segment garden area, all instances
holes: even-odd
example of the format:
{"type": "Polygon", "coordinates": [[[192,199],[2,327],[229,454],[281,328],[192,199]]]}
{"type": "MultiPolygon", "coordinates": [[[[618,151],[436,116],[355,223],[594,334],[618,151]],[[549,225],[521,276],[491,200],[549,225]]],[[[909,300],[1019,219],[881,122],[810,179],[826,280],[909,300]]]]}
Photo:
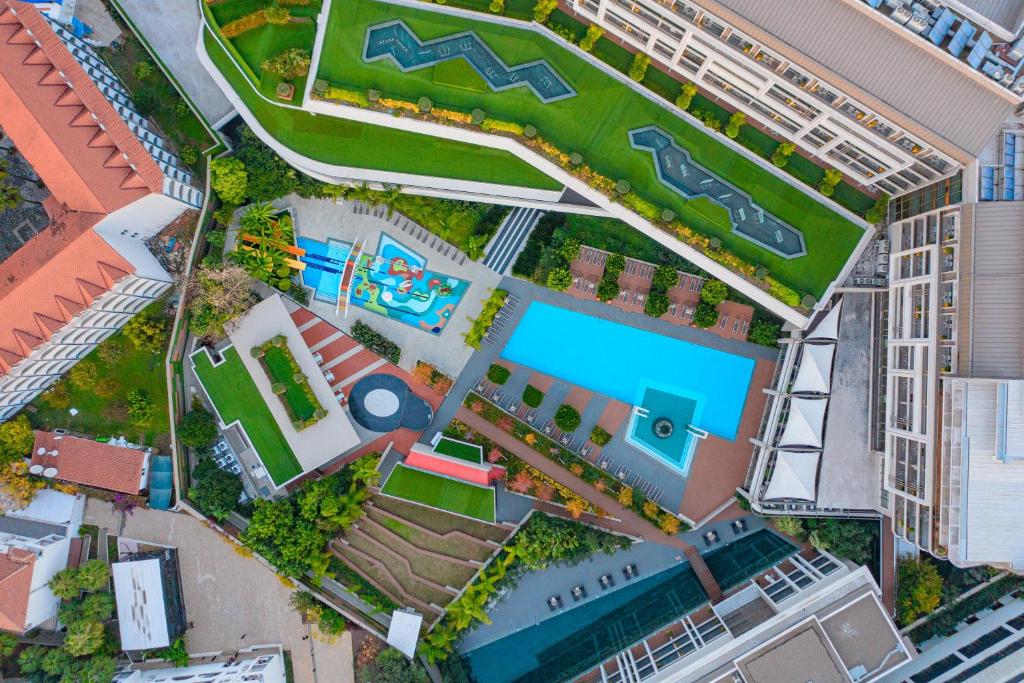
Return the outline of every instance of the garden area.
{"type": "Polygon", "coordinates": [[[248,437],[274,482],[280,485],[300,474],[302,469],[281,430],[239,356],[236,347],[230,347],[223,351],[223,361],[215,367],[206,349],[202,348],[191,356],[194,369],[205,391],[216,408],[221,420],[227,425],[239,420],[248,437]]]}
{"type": "Polygon", "coordinates": [[[46,430],[61,428],[86,434],[104,437],[124,437],[135,443],[166,449],[169,445],[169,423],[164,364],[169,322],[165,314],[165,302],[161,300],[152,304],[137,315],[120,331],[101,343],[52,387],[35,399],[26,411],[34,427],[46,430]],[[71,409],[78,411],[72,416],[71,409]]]}
{"type": "Polygon", "coordinates": [[[182,97],[175,85],[152,61],[151,56],[132,30],[126,28],[117,11],[111,11],[111,15],[121,28],[121,36],[116,47],[98,48],[99,54],[131,93],[133,102],[139,113],[156,123],[160,131],[176,150],[180,159],[197,175],[201,175],[203,168],[201,154],[216,143],[209,134],[203,124],[182,97]]]}
{"type": "Polygon", "coordinates": [[[429,506],[489,522],[495,522],[495,489],[459,481],[424,471],[397,464],[382,487],[381,493],[416,502],[429,506]]]}
{"type": "MultiPolygon", "coordinates": [[[[556,191],[563,186],[508,152],[339,118],[319,116],[298,109],[276,105],[260,97],[260,81],[234,48],[225,47],[226,39],[214,34],[219,28],[204,2],[204,11],[211,28],[203,33],[204,46],[211,60],[254,116],[282,144],[298,153],[321,162],[336,165],[473,181],[488,182],[556,191]]],[[[280,177],[283,183],[295,178],[295,170],[280,177]]],[[[253,197],[267,200],[274,197],[253,197]]]]}
{"type": "Polygon", "coordinates": [[[253,355],[260,360],[261,365],[271,382],[271,389],[281,400],[288,413],[293,425],[297,431],[310,426],[326,416],[326,412],[321,405],[309,385],[309,380],[302,372],[287,345],[287,338],[280,335],[253,349],[253,355]]]}
{"type": "Polygon", "coordinates": [[[718,239],[726,249],[749,262],[767,267],[785,285],[818,296],[840,269],[861,236],[861,229],[819,203],[816,198],[763,170],[759,166],[588,63],[555,42],[539,39],[532,31],[449,16],[427,10],[390,6],[368,0],[333,5],[325,40],[332,58],[323,60],[318,78],[364,92],[374,88],[387,96],[415,102],[425,95],[434,107],[440,105],[467,112],[478,107],[495,119],[540,126],[545,139],[562,153],[578,152],[592,171],[625,187],[618,192],[627,204],[635,192],[639,205],[651,204],[657,219],[664,209],[671,209],[683,225],[706,237],[718,239]],[[361,52],[367,27],[397,18],[402,18],[422,42],[471,29],[509,65],[544,59],[579,93],[575,96],[544,105],[531,91],[521,88],[498,93],[473,91],[436,82],[431,69],[403,73],[387,60],[365,64],[361,52]],[[784,260],[733,234],[725,210],[706,199],[687,201],[658,182],[650,155],[639,154],[629,145],[628,130],[656,124],[685,146],[694,159],[749,193],[760,206],[804,232],[808,257],[784,260]],[[592,111],[606,112],[599,125],[579,126],[579,121],[592,111]]]}

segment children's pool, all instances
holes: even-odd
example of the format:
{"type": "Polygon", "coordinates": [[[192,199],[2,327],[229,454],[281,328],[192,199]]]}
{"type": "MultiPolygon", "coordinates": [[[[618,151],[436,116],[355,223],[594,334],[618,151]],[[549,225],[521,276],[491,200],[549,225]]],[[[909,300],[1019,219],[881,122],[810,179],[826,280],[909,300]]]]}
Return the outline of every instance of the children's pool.
{"type": "Polygon", "coordinates": [[[694,400],[702,409],[694,412],[695,426],[724,439],[735,439],[755,363],[752,359],[534,301],[530,306],[501,354],[506,359],[633,405],[642,405],[647,386],[694,400]]]}
{"type": "Polygon", "coordinates": [[[330,303],[337,303],[342,274],[351,248],[351,244],[331,239],[324,242],[305,237],[298,237],[297,246],[307,251],[305,255],[299,258],[307,265],[302,274],[303,283],[314,290],[314,298],[330,303]]]}

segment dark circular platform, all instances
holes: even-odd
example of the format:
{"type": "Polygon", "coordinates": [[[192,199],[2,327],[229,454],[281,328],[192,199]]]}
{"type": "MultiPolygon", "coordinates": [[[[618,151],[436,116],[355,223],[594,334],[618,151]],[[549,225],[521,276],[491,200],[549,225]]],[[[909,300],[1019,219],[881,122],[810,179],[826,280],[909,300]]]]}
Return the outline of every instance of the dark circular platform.
{"type": "Polygon", "coordinates": [[[357,381],[350,392],[348,407],[353,419],[365,429],[376,432],[388,432],[402,427],[420,431],[425,430],[433,417],[433,411],[429,403],[414,394],[405,382],[394,375],[380,373],[369,375],[357,381]]]}

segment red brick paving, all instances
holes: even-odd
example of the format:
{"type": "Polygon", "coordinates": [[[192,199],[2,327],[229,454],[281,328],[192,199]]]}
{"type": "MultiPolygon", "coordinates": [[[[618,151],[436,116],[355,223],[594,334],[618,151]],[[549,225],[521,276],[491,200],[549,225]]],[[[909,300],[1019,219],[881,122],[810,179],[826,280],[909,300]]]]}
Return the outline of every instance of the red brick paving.
{"type": "Polygon", "coordinates": [[[570,405],[582,414],[587,405],[593,397],[594,393],[586,389],[574,385],[563,401],[563,403],[570,405]]]}
{"type": "Polygon", "coordinates": [[[301,333],[303,338],[307,345],[311,347],[339,331],[339,330],[325,321],[321,321],[301,333]]]}
{"type": "Polygon", "coordinates": [[[296,326],[299,327],[317,317],[312,312],[305,308],[299,307],[290,314],[296,326]]]}
{"type": "Polygon", "coordinates": [[[631,406],[615,399],[610,399],[603,412],[598,420],[597,424],[610,434],[613,435],[617,432],[619,428],[630,414],[631,406]]]}
{"type": "Polygon", "coordinates": [[[753,449],[748,439],[755,437],[759,428],[767,398],[760,390],[770,384],[775,368],[775,362],[760,359],[756,362],[741,420],[735,441],[727,441],[711,435],[698,445],[690,468],[689,483],[686,488],[679,512],[694,521],[699,521],[711,513],[726,500],[734,496],[736,488],[744,482],[748,469],[753,449]]]}
{"type": "Polygon", "coordinates": [[[547,394],[555,383],[555,379],[552,377],[539,372],[533,372],[529,379],[528,384],[532,385],[543,393],[547,394]]]}
{"type": "Polygon", "coordinates": [[[357,373],[366,367],[380,360],[379,356],[364,348],[355,354],[330,368],[328,371],[333,373],[335,379],[331,381],[332,387],[336,388],[349,377],[357,373]]]}
{"type": "Polygon", "coordinates": [[[325,365],[359,345],[355,340],[348,336],[344,336],[329,343],[317,351],[324,359],[322,365],[325,365]]]}

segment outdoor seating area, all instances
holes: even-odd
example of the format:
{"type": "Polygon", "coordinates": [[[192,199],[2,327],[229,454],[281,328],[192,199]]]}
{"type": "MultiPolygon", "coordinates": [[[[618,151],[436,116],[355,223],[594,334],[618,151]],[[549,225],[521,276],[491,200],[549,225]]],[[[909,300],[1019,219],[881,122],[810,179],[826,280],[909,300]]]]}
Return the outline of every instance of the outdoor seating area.
{"type": "Polygon", "coordinates": [[[495,344],[496,340],[506,331],[506,327],[511,321],[516,309],[520,303],[520,299],[513,295],[508,295],[505,300],[502,306],[495,315],[493,320],[483,340],[485,344],[491,345],[495,344]]]}

